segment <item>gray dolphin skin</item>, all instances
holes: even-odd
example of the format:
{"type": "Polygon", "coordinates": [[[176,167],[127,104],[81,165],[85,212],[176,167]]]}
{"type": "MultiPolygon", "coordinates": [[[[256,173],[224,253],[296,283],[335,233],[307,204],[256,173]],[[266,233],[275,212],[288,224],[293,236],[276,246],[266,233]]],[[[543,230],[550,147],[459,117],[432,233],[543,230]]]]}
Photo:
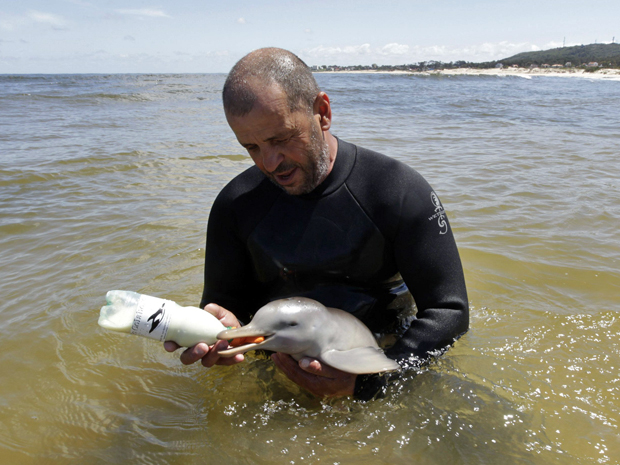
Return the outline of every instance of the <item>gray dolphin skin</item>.
{"type": "Polygon", "coordinates": [[[265,340],[259,343],[252,343],[218,352],[222,357],[229,357],[252,350],[261,349],[289,354],[297,360],[305,356],[315,358],[339,370],[356,374],[368,374],[396,370],[400,367],[395,361],[386,357],[378,345],[372,333],[362,322],[352,315],[342,310],[326,307],[314,300],[300,297],[293,297],[272,302],[259,309],[250,323],[240,328],[222,331],[217,335],[218,339],[229,340],[235,338],[264,336],[265,340]]]}

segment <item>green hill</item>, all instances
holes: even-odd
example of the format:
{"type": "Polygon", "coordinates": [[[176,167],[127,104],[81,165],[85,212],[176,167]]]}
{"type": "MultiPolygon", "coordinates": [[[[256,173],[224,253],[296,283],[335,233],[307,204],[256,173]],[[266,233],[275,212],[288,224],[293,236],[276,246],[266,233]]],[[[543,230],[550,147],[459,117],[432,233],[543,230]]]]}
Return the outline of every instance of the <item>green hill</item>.
{"type": "Polygon", "coordinates": [[[511,57],[497,61],[507,66],[515,64],[521,67],[528,67],[529,65],[556,64],[563,64],[570,62],[574,67],[592,62],[596,62],[606,67],[620,67],[620,44],[613,43],[611,44],[596,44],[565,47],[541,51],[520,53],[511,57]]]}

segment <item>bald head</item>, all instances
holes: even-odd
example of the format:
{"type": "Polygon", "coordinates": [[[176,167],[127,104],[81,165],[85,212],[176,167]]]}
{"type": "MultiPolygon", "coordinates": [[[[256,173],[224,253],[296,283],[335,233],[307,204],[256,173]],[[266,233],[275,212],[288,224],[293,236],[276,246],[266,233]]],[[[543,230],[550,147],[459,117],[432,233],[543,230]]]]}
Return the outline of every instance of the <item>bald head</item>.
{"type": "Polygon", "coordinates": [[[261,90],[274,84],[278,85],[285,93],[290,111],[304,110],[311,111],[314,101],[320,90],[309,68],[304,62],[291,52],[277,48],[264,48],[253,51],[237,62],[228,75],[223,91],[223,97],[224,109],[227,114],[233,116],[243,116],[251,111],[261,90]]]}

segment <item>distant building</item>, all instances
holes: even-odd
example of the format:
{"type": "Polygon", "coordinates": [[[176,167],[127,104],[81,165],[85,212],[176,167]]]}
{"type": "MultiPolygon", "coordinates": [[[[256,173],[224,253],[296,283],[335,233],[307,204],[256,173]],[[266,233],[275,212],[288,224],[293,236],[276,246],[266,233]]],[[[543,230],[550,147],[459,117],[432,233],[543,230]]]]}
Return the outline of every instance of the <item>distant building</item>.
{"type": "Polygon", "coordinates": [[[587,64],[586,67],[599,67],[599,64],[596,62],[591,62],[587,64]]]}
{"type": "Polygon", "coordinates": [[[543,64],[542,63],[541,68],[550,68],[550,65],[548,64],[543,64]]]}
{"type": "Polygon", "coordinates": [[[504,68],[503,67],[503,64],[501,63],[497,63],[495,66],[495,68],[500,69],[504,68]]]}
{"type": "Polygon", "coordinates": [[[570,62],[566,62],[564,66],[567,68],[568,68],[572,67],[572,63],[570,62]]]}

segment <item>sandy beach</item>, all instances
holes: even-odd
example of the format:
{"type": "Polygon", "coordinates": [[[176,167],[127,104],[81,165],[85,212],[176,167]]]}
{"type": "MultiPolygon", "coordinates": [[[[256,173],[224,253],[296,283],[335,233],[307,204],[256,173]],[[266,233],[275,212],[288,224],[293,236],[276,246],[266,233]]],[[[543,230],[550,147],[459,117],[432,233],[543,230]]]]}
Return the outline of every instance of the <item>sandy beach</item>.
{"type": "Polygon", "coordinates": [[[481,75],[496,76],[516,76],[526,78],[530,78],[534,76],[561,77],[575,77],[593,79],[620,80],[620,69],[600,69],[593,72],[586,72],[585,69],[577,68],[504,68],[500,69],[496,68],[487,69],[465,68],[422,71],[410,71],[396,70],[392,71],[374,70],[362,70],[320,71],[323,73],[390,74],[434,75],[442,75],[451,76],[462,75],[477,76],[481,75]]]}

